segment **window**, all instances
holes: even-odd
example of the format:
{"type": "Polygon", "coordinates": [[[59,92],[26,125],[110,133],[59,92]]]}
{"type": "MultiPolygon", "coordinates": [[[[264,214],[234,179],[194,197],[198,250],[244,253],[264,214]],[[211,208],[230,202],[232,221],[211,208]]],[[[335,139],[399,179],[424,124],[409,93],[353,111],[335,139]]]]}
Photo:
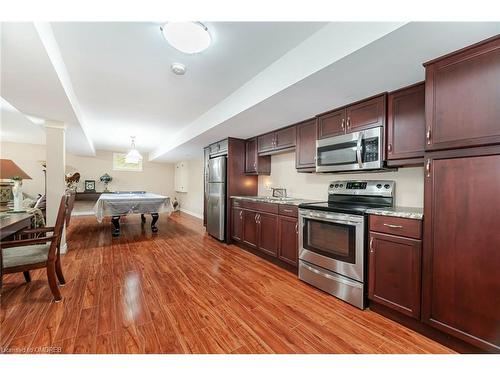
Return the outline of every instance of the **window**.
{"type": "Polygon", "coordinates": [[[141,160],[136,164],[130,163],[126,163],[125,159],[126,155],[125,153],[113,153],[113,170],[118,171],[139,171],[139,172],[143,170],[143,165],[141,160]]]}

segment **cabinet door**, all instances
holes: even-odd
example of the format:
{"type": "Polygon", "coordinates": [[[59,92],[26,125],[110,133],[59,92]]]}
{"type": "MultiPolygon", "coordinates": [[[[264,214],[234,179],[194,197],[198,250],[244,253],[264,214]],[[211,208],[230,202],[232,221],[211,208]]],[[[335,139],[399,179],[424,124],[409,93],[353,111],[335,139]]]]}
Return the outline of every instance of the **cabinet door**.
{"type": "MultiPolygon", "coordinates": [[[[447,333],[485,349],[500,351],[500,279],[499,275],[500,265],[500,154],[492,155],[479,155],[488,151],[475,148],[460,153],[476,156],[458,157],[456,151],[444,152],[430,156],[425,179],[424,226],[424,252],[422,317],[423,321],[447,333]]],[[[500,153],[498,146],[495,152],[500,153]]]]}
{"type": "Polygon", "coordinates": [[[274,148],[278,150],[288,148],[295,147],[296,143],[296,128],[295,126],[291,126],[281,130],[276,131],[275,136],[275,146],[274,148]]]}
{"type": "Polygon", "coordinates": [[[258,223],[259,228],[258,233],[258,248],[263,252],[273,256],[277,256],[278,242],[278,216],[273,214],[266,213],[260,212],[258,218],[258,223]]]}
{"type": "Polygon", "coordinates": [[[245,211],[239,208],[233,208],[232,215],[232,238],[235,240],[240,241],[242,240],[243,230],[243,212],[245,211]]]}
{"type": "Polygon", "coordinates": [[[296,169],[309,169],[313,170],[315,167],[316,145],[316,120],[313,119],[307,122],[302,123],[297,125],[296,136],[296,169]]]}
{"type": "Polygon", "coordinates": [[[258,243],[258,234],[257,213],[254,211],[244,210],[242,215],[243,219],[243,242],[252,247],[256,248],[258,243]]]}
{"type": "Polygon", "coordinates": [[[259,153],[271,151],[274,149],[275,145],[275,133],[273,132],[271,133],[266,134],[259,136],[258,137],[258,151],[259,153]]]}
{"type": "Polygon", "coordinates": [[[296,266],[298,257],[298,220],[295,218],[283,216],[279,216],[279,237],[278,258],[288,263],[296,266]]]}
{"type": "Polygon", "coordinates": [[[374,301],[387,306],[414,318],[420,318],[421,287],[421,241],[397,236],[370,232],[369,259],[369,298],[374,301]]]}
{"type": "Polygon", "coordinates": [[[387,154],[389,160],[417,158],[423,158],[423,154],[425,146],[425,86],[422,82],[421,84],[397,91],[388,95],[388,131],[387,154]]]}
{"type": "Polygon", "coordinates": [[[318,139],[326,138],[345,133],[346,126],[345,109],[342,109],[337,111],[322,115],[318,117],[318,139]]]}
{"type": "Polygon", "coordinates": [[[426,111],[427,135],[426,150],[433,150],[474,146],[500,143],[500,37],[490,41],[437,61],[426,66],[426,111]]]}
{"type": "Polygon", "coordinates": [[[256,173],[257,171],[257,138],[253,138],[246,141],[245,165],[245,173],[256,173]]]}
{"type": "Polygon", "coordinates": [[[346,108],[346,132],[352,132],[386,125],[385,124],[386,108],[385,109],[386,101],[386,95],[383,95],[348,107],[346,108]]]}

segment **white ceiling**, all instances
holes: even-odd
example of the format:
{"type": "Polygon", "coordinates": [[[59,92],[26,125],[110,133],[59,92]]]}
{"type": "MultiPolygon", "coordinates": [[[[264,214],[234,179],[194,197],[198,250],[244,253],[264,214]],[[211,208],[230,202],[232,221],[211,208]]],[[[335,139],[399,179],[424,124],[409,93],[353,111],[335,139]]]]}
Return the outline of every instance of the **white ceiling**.
{"type": "MultiPolygon", "coordinates": [[[[156,161],[174,161],[200,155],[203,146],[228,136],[244,138],[302,120],[324,111],[377,93],[394,89],[423,79],[422,62],[500,33],[500,23],[306,23],[299,22],[245,23],[218,22],[206,23],[214,39],[213,45],[201,54],[185,55],[172,48],[163,40],[157,23],[116,23],[112,22],[72,23],[64,22],[35,27],[32,23],[2,23],[1,96],[23,113],[47,119],[62,121],[68,125],[67,138],[68,151],[79,154],[93,154],[93,149],[124,150],[129,147],[129,135],[136,135],[138,149],[149,154],[156,161]],[[187,68],[186,76],[176,76],[168,69],[172,62],[183,62],[187,68]]],[[[2,129],[9,127],[9,137],[15,137],[12,132],[25,133],[29,123],[17,127],[9,114],[2,117],[2,129]]],[[[2,140],[7,140],[7,133],[2,130],[2,140]]]]}
{"type": "Polygon", "coordinates": [[[21,143],[38,144],[45,144],[45,134],[43,126],[43,120],[28,117],[19,111],[9,103],[0,97],[0,132],[2,141],[21,143]]]}

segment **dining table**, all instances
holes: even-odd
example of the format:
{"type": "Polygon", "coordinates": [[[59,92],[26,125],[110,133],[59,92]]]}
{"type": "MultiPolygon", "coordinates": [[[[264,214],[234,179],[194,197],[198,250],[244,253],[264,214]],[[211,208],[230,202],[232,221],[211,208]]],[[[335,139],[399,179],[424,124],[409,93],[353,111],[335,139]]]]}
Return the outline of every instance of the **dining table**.
{"type": "Polygon", "coordinates": [[[0,241],[11,236],[22,230],[30,228],[31,226],[33,214],[26,212],[7,212],[0,213],[0,241]]]}

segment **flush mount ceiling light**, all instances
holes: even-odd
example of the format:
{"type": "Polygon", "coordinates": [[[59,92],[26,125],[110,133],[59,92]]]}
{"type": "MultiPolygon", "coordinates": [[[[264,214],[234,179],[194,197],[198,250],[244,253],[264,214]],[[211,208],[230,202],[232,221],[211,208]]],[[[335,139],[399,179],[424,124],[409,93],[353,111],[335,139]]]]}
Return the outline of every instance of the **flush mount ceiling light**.
{"type": "Polygon", "coordinates": [[[135,136],[131,136],[131,149],[127,154],[125,158],[125,162],[127,163],[134,164],[138,164],[143,158],[141,154],[136,150],[135,145],[135,136]]]}
{"type": "Polygon", "coordinates": [[[169,44],[178,50],[187,54],[199,53],[209,47],[211,43],[211,36],[206,26],[199,22],[169,22],[161,27],[162,34],[169,44]]]}

